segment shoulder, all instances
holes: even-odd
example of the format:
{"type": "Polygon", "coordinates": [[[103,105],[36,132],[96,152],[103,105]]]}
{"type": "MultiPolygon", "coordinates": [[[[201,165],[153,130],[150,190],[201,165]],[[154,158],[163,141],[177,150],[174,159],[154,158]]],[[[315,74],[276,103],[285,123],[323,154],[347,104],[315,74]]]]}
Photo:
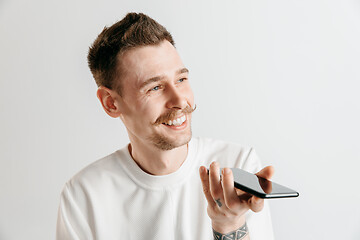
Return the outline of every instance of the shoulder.
{"type": "Polygon", "coordinates": [[[123,175],[122,172],[124,171],[122,167],[123,157],[122,150],[118,150],[92,163],[81,170],[66,182],[65,187],[71,193],[85,193],[92,192],[101,190],[101,187],[112,182],[123,175]]]}
{"type": "Polygon", "coordinates": [[[123,194],[132,182],[123,166],[127,159],[122,149],[115,152],[92,163],[81,170],[65,183],[60,197],[63,204],[63,209],[73,209],[77,208],[79,212],[86,215],[86,219],[88,213],[94,210],[95,204],[99,209],[99,207],[96,203],[107,201],[107,199],[115,199],[123,194]]]}
{"type": "Polygon", "coordinates": [[[110,172],[113,171],[114,166],[118,160],[117,159],[117,152],[108,155],[92,163],[81,170],[70,179],[69,182],[72,183],[83,181],[88,181],[92,179],[100,177],[105,174],[107,174],[110,170],[110,172]]]}
{"type": "Polygon", "coordinates": [[[228,141],[221,140],[208,138],[195,138],[198,142],[198,150],[202,157],[206,158],[205,165],[209,164],[213,161],[218,161],[222,167],[236,167],[241,168],[245,170],[253,172],[257,170],[260,166],[260,162],[258,158],[254,148],[250,146],[228,141]]]}

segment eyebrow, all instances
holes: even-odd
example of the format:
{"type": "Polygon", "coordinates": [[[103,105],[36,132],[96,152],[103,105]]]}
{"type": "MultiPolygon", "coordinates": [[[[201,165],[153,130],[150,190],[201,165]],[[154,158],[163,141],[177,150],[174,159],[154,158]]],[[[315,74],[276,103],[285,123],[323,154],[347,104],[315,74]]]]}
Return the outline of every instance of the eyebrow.
{"type": "MultiPolygon", "coordinates": [[[[163,76],[156,76],[147,80],[141,84],[140,89],[142,89],[146,86],[154,82],[157,82],[163,79],[165,77],[163,76]]],[[[177,76],[178,75],[185,73],[187,73],[190,71],[186,68],[182,68],[176,71],[177,76]]]]}

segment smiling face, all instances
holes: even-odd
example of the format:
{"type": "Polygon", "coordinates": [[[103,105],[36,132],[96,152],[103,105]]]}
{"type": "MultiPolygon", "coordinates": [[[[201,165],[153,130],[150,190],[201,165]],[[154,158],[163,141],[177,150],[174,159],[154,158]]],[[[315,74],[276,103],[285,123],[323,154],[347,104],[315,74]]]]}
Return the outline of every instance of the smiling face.
{"type": "Polygon", "coordinates": [[[127,129],[131,143],[134,145],[147,147],[151,144],[161,150],[168,150],[185,145],[191,140],[191,113],[194,106],[194,100],[193,93],[188,80],[188,71],[184,66],[176,50],[172,44],[165,40],[159,44],[135,48],[124,53],[121,57],[121,71],[123,72],[121,81],[122,91],[122,97],[117,98],[120,111],[120,116],[127,129]]]}

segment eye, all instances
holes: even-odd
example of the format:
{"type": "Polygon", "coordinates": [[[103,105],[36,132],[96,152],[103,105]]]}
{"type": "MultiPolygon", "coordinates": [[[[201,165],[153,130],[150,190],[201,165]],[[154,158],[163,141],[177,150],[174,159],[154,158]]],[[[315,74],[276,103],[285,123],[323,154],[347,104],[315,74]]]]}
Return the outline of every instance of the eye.
{"type": "Polygon", "coordinates": [[[152,88],[148,91],[156,91],[160,89],[160,86],[156,86],[152,88]]]}
{"type": "Polygon", "coordinates": [[[182,78],[177,81],[178,82],[180,83],[186,80],[186,78],[182,78]]]}

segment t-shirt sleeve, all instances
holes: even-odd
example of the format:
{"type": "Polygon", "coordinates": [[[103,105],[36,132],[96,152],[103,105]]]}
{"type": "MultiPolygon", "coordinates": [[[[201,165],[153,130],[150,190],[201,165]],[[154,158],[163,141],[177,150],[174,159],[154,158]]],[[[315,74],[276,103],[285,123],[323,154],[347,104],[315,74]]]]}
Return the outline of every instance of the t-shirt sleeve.
{"type": "Polygon", "coordinates": [[[78,206],[75,201],[69,190],[66,184],[61,195],[59,208],[58,210],[58,214],[56,230],[56,240],[79,240],[86,239],[90,240],[93,239],[92,233],[90,228],[83,214],[78,206]]]}
{"type": "MultiPolygon", "coordinates": [[[[250,238],[252,240],[272,240],[274,239],[271,219],[269,207],[267,200],[265,200],[263,210],[259,212],[255,213],[249,210],[246,216],[246,219],[249,230],[250,238]]],[[[261,170],[261,163],[254,149],[251,148],[246,159],[245,160],[242,169],[254,173],[256,173],[261,170]]]]}

